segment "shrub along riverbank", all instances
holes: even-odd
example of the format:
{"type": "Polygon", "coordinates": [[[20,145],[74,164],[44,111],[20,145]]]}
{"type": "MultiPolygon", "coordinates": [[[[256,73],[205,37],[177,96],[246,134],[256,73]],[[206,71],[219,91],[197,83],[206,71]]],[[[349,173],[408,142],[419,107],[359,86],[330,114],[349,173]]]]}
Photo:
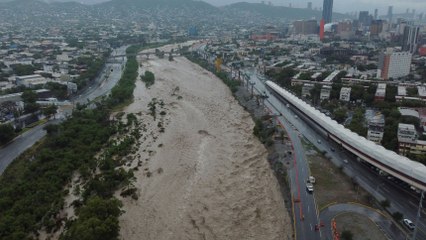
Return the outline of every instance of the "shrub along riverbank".
{"type": "Polygon", "coordinates": [[[119,121],[110,120],[111,108],[129,101],[133,98],[133,92],[138,72],[138,66],[135,55],[142,47],[132,46],[127,49],[128,60],[123,74],[118,84],[112,89],[110,97],[97,104],[97,109],[88,109],[81,107],[73,112],[72,117],[60,125],[51,125],[46,128],[48,134],[44,141],[26,152],[13,162],[6,170],[0,178],[0,239],[11,240],[31,239],[37,238],[38,230],[44,229],[48,232],[56,231],[61,227],[62,221],[58,213],[64,208],[64,197],[68,194],[68,190],[64,190],[65,185],[70,184],[74,173],[78,171],[81,177],[83,191],[79,200],[75,201],[77,220],[67,222],[65,232],[60,239],[117,239],[119,231],[118,218],[120,214],[120,202],[112,196],[114,192],[128,183],[133,176],[132,172],[119,168],[122,158],[129,153],[133,145],[139,137],[133,121],[128,120],[128,124],[124,125],[119,121]],[[99,152],[103,153],[101,157],[95,157],[99,152]]]}

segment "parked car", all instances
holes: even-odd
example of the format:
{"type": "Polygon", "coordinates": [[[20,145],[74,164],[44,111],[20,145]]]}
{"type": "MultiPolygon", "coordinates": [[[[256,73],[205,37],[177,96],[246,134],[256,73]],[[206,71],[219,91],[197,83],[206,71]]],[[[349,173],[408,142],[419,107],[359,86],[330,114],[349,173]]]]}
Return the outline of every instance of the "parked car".
{"type": "Polygon", "coordinates": [[[309,176],[309,177],[307,181],[309,183],[310,183],[314,184],[316,181],[314,177],[313,176],[309,176]]]}
{"type": "Polygon", "coordinates": [[[411,220],[407,219],[403,219],[403,222],[406,227],[411,230],[414,230],[415,229],[415,225],[411,220]]]}
{"type": "Polygon", "coordinates": [[[314,190],[313,184],[311,183],[307,183],[306,186],[307,191],[310,193],[312,193],[314,190]]]}

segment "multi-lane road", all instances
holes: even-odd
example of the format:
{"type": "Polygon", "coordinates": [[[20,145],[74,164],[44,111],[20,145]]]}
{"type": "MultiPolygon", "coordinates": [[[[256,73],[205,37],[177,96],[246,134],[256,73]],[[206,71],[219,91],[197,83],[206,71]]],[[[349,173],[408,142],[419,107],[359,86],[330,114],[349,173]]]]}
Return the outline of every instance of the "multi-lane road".
{"type": "MultiPolygon", "coordinates": [[[[258,92],[266,94],[269,97],[265,103],[268,108],[274,109],[275,113],[280,113],[284,116],[278,118],[286,128],[293,143],[295,155],[295,163],[298,165],[290,172],[293,196],[298,198],[300,191],[300,204],[295,203],[295,212],[296,228],[298,239],[318,239],[319,233],[310,230],[312,225],[318,224],[318,218],[316,214],[312,209],[316,209],[314,198],[306,193],[305,184],[308,173],[308,165],[304,157],[304,151],[300,143],[299,133],[305,138],[313,144],[321,151],[325,151],[336,166],[343,166],[344,172],[355,179],[358,184],[380,201],[386,199],[390,201],[391,205],[388,209],[392,212],[401,212],[405,217],[414,221],[416,217],[419,198],[415,193],[392,182],[381,176],[374,170],[365,165],[360,163],[350,155],[340,149],[330,141],[313,130],[312,127],[297,116],[298,112],[294,109],[288,107],[267,90],[264,84],[264,77],[257,74],[255,70],[246,71],[246,73],[255,84],[255,88],[258,92]],[[298,212],[301,208],[304,216],[303,221],[298,212]],[[331,152],[331,147],[337,150],[331,152]]],[[[418,224],[419,229],[416,239],[426,239],[426,221],[425,212],[423,211],[418,224]]],[[[408,237],[412,234],[407,228],[408,237]]]]}
{"type": "Polygon", "coordinates": [[[300,134],[296,127],[290,122],[295,120],[292,117],[293,114],[289,110],[282,102],[270,95],[262,81],[254,72],[248,73],[251,81],[255,82],[255,88],[258,92],[267,94],[269,98],[265,101],[265,105],[273,115],[277,116],[277,121],[285,128],[292,143],[293,167],[288,171],[291,188],[294,207],[294,216],[296,231],[296,238],[302,240],[311,240],[321,239],[321,232],[315,228],[320,223],[317,206],[315,200],[314,193],[309,193],[306,188],[306,182],[310,174],[309,166],[306,158],[304,149],[300,138],[300,134]]]}
{"type": "MultiPolygon", "coordinates": [[[[78,103],[82,104],[108,94],[113,87],[119,81],[127,59],[124,57],[120,57],[118,62],[112,63],[107,63],[99,76],[85,89],[77,96],[71,99],[75,104],[78,103]]],[[[0,149],[0,174],[4,172],[8,165],[28,148],[45,136],[46,132],[43,128],[48,124],[52,124],[60,122],[60,120],[51,120],[44,124],[35,127],[14,139],[12,142],[0,149]]],[[[112,56],[125,54],[127,46],[124,46],[113,50],[112,56]]]]}

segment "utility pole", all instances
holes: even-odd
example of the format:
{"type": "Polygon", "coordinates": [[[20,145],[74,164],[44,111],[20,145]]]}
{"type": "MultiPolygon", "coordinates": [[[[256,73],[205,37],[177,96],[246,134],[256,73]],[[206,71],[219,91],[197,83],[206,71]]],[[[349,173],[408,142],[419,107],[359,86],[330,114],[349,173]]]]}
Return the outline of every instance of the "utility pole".
{"type": "Polygon", "coordinates": [[[254,88],[255,82],[250,81],[249,83],[251,86],[251,96],[253,99],[254,93],[254,88]]]}
{"type": "Polygon", "coordinates": [[[422,204],[424,197],[424,191],[422,191],[419,204],[417,215],[416,219],[414,232],[412,238],[412,240],[416,240],[417,230],[418,232],[418,226],[419,220],[421,216],[421,211],[423,207],[422,204]]]}

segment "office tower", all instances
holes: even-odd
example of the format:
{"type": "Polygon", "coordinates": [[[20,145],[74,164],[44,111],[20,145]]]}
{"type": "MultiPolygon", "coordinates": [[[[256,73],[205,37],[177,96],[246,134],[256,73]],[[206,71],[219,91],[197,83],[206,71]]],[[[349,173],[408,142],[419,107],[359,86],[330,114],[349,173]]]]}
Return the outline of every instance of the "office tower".
{"type": "Polygon", "coordinates": [[[393,11],[393,6],[389,6],[388,11],[388,18],[390,25],[392,23],[393,11]]]}
{"type": "Polygon", "coordinates": [[[378,9],[375,9],[374,14],[374,20],[378,20],[378,9]]]}
{"type": "Polygon", "coordinates": [[[308,2],[307,5],[307,9],[312,10],[312,2],[308,2]]]}
{"type": "Polygon", "coordinates": [[[360,11],[359,14],[359,22],[364,26],[368,26],[370,25],[369,20],[369,12],[367,11],[360,11]]]}
{"type": "Polygon", "coordinates": [[[323,5],[323,12],[322,17],[324,20],[325,24],[330,23],[332,22],[332,18],[333,4],[333,0],[324,0],[323,5]]]}
{"type": "Polygon", "coordinates": [[[407,51],[413,54],[417,52],[418,45],[419,41],[419,37],[420,27],[416,26],[408,25],[404,27],[404,29],[402,41],[402,49],[403,51],[407,51]]]}

